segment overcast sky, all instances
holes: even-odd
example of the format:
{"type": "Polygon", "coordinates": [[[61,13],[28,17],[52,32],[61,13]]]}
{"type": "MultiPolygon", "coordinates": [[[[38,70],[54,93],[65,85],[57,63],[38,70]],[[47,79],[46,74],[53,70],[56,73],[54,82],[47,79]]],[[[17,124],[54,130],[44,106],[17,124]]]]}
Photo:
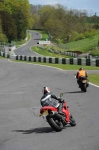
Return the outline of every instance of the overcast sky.
{"type": "Polygon", "coordinates": [[[29,3],[35,5],[40,5],[38,4],[43,5],[51,4],[49,5],[59,4],[65,6],[69,9],[74,9],[83,10],[87,10],[89,16],[91,16],[95,14],[96,13],[98,17],[99,15],[99,0],[54,0],[56,1],[52,0],[29,0],[29,3]]]}

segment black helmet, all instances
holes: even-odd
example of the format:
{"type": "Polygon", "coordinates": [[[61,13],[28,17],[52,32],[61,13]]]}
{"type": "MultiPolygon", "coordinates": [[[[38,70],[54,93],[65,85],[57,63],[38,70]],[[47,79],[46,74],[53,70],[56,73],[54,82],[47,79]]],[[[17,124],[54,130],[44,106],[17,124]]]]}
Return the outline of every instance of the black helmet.
{"type": "Polygon", "coordinates": [[[82,68],[80,68],[79,71],[84,69],[82,68]]]}
{"type": "Polygon", "coordinates": [[[44,95],[45,94],[50,92],[50,88],[48,87],[44,87],[42,91],[44,95]]]}

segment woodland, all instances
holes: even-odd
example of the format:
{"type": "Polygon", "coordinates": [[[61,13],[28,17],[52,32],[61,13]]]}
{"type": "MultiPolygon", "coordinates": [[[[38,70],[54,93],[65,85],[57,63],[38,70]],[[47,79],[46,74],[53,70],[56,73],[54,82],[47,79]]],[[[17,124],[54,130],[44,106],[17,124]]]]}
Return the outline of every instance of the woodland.
{"type": "Polygon", "coordinates": [[[99,34],[99,17],[96,13],[92,15],[88,15],[88,14],[87,10],[83,10],[81,11],[74,9],[69,9],[59,4],[55,5],[56,6],[48,5],[37,5],[29,4],[29,0],[0,0],[0,42],[6,42],[10,43],[13,41],[19,41],[26,38],[26,31],[31,29],[38,30],[42,30],[46,33],[48,34],[49,39],[54,41],[55,42],[68,43],[72,41],[77,41],[82,39],[91,37],[95,35],[99,34]]]}

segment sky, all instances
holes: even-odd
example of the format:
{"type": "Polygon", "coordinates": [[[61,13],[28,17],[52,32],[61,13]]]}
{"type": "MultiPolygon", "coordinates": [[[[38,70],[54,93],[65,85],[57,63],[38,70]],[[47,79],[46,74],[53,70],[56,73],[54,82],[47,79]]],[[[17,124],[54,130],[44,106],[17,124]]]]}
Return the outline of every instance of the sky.
{"type": "Polygon", "coordinates": [[[87,11],[89,16],[91,16],[95,14],[95,12],[98,17],[99,15],[99,0],[29,0],[29,3],[35,5],[48,5],[48,4],[52,5],[59,4],[63,6],[68,8],[69,9],[76,9],[81,11],[86,10],[87,11]]]}

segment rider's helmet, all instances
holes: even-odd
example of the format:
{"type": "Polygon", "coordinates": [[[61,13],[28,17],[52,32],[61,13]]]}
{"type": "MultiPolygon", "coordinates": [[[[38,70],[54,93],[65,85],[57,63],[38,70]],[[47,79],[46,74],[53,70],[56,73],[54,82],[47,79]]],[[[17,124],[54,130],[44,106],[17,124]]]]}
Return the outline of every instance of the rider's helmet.
{"type": "Polygon", "coordinates": [[[83,68],[80,68],[79,71],[83,70],[83,68]]]}
{"type": "Polygon", "coordinates": [[[42,91],[44,95],[45,94],[50,92],[50,88],[48,87],[44,87],[42,91]]]}

